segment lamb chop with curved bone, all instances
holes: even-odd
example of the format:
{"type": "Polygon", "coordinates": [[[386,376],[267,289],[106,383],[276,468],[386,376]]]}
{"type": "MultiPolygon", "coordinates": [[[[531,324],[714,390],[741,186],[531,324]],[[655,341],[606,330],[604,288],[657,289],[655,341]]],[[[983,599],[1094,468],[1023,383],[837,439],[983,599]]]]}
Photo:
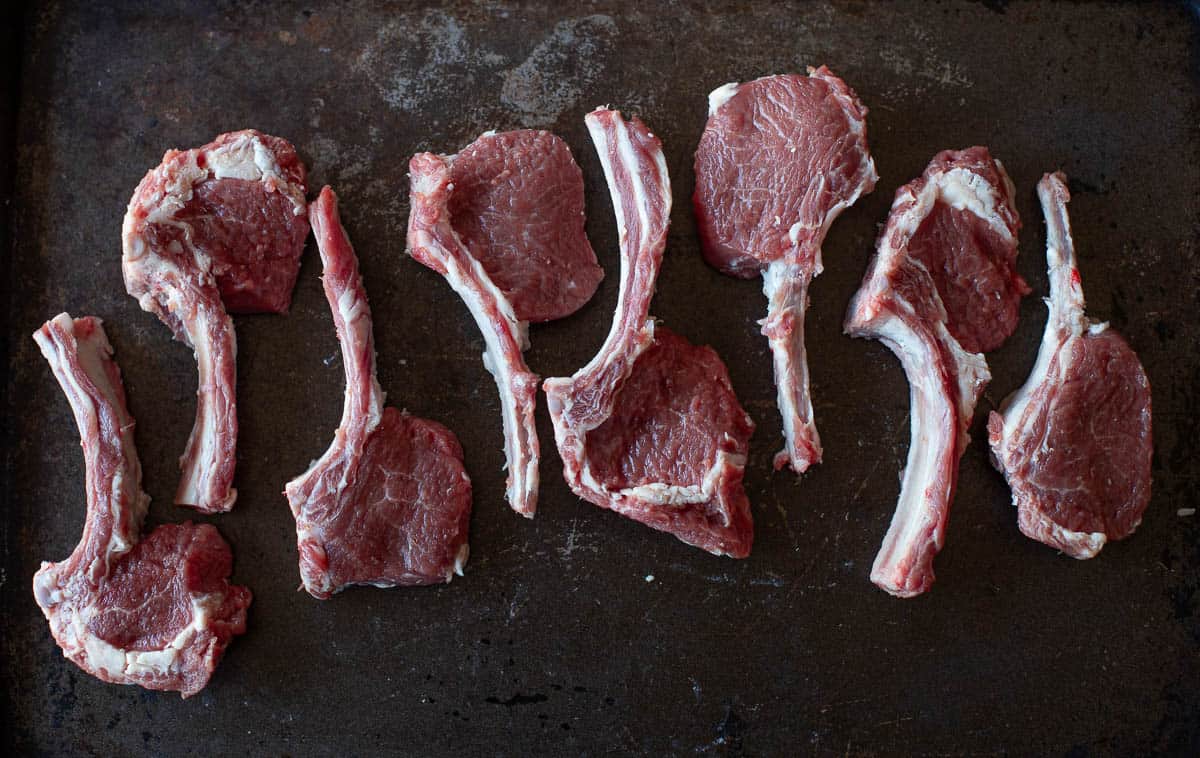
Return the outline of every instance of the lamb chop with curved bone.
{"type": "Polygon", "coordinates": [[[461,575],[468,553],[468,533],[472,491],[458,438],[443,425],[384,406],[384,394],[376,378],[376,357],[371,314],[356,255],[340,220],[335,193],[327,186],[308,208],[323,267],[323,284],[342,351],[346,383],[342,420],[328,449],[307,471],[287,484],[285,491],[296,522],[299,563],[304,589],[321,600],[355,583],[383,587],[422,585],[449,582],[456,572],[461,575]]]}
{"type": "Polygon", "coordinates": [[[976,403],[991,377],[983,353],[999,346],[1016,328],[1020,298],[1030,290],[1016,271],[1019,220],[1013,199],[1014,189],[1001,163],[981,146],[961,151],[945,151],[934,157],[922,176],[898,190],[875,255],[846,315],[845,328],[850,335],[881,340],[900,359],[910,385],[911,440],[895,514],[871,571],[872,582],[893,595],[910,598],[929,589],[934,581],[933,561],[942,546],[957,481],[959,459],[969,443],[968,433],[976,403]]]}
{"type": "Polygon", "coordinates": [[[578,310],[594,293],[603,275],[584,230],[583,177],[564,141],[549,132],[523,130],[501,133],[487,132],[457,155],[418,154],[410,161],[411,205],[408,232],[409,253],[418,261],[442,275],[469,308],[485,340],[484,364],[494,376],[500,396],[508,474],[507,497],[513,510],[531,519],[537,508],[540,448],[534,421],[538,377],[526,366],[522,353],[528,346],[528,322],[562,318],[578,310]]]}
{"type": "Polygon", "coordinates": [[[698,347],[656,323],[648,314],[665,248],[671,204],[670,184],[660,142],[639,119],[625,120],[617,110],[596,109],[585,120],[602,163],[617,218],[621,257],[621,278],[617,309],[610,331],[598,354],[571,377],[547,379],[545,389],[567,482],[580,497],[715,554],[739,558],[749,555],[753,539],[752,517],[742,481],[753,424],[734,393],[725,365],[710,347],[698,347]]]}
{"type": "Polygon", "coordinates": [[[1008,480],[1018,512],[1018,526],[1024,534],[1080,560],[1094,557],[1108,541],[1126,538],[1137,528],[1149,503],[1151,488],[1152,436],[1150,383],[1140,361],[1128,343],[1107,324],[1088,320],[1066,206],[1071,197],[1063,174],[1046,174],[1037,187],[1047,226],[1047,261],[1050,283],[1049,314],[1037,360],[1028,381],[990,415],[988,426],[993,462],[1008,480]]]}
{"type": "Polygon", "coordinates": [[[80,434],[85,463],[87,506],[82,537],[73,552],[64,562],[44,562],[32,581],[34,594],[65,657],[103,681],[194,695],[205,687],[233,636],[244,633],[251,591],[228,582],[233,560],[229,546],[211,524],[163,524],[142,538],[140,532],[150,499],[141,488],[142,471],[133,440],[134,421],[129,413],[120,374],[100,321],[90,317],[75,319],[64,313],[47,322],[33,335],[69,401],[80,434]]]}
{"type": "Polygon", "coordinates": [[[236,338],[230,313],[286,313],[308,233],[305,170],[290,142],[251,130],[221,134],[210,144],[189,151],[168,150],[159,166],[147,173],[134,193],[124,219],[122,267],[127,290],[145,310],[158,316],[180,341],[194,349],[199,375],[195,423],[180,462],[183,473],[175,498],[177,503],[208,513],[229,511],[237,497],[233,485],[238,427],[236,404],[236,338]]]}

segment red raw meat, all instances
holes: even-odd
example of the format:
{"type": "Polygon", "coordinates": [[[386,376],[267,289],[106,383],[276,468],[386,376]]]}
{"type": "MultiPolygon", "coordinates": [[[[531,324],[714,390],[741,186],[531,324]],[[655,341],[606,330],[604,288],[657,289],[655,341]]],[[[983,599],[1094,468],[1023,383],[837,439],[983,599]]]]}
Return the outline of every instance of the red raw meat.
{"type": "Polygon", "coordinates": [[[450,160],[450,181],[453,187],[448,203],[452,226],[472,257],[481,263],[489,278],[506,297],[519,321],[542,322],[563,318],[575,312],[593,296],[604,274],[584,231],[585,213],[582,175],[565,141],[548,131],[520,130],[482,136],[450,160]]]}
{"type": "Polygon", "coordinates": [[[32,581],[34,596],[50,624],[50,631],[68,659],[103,681],[194,695],[205,687],[233,636],[244,633],[251,594],[247,588],[228,584],[232,563],[231,550],[212,525],[187,523],[160,526],[139,542],[139,535],[150,498],[141,490],[141,469],[133,439],[134,422],[129,413],[119,371],[99,319],[87,317],[74,320],[64,312],[42,326],[34,336],[71,405],[81,437],[86,469],[87,511],[81,540],[69,558],[59,563],[44,562],[32,581]]]}
{"type": "Polygon", "coordinates": [[[384,395],[377,381],[371,316],[354,251],[338,217],[336,196],[327,186],[308,209],[324,268],[323,283],[341,345],[347,386],[342,421],[327,452],[285,488],[296,521],[300,571],[306,591],[322,600],[354,583],[383,587],[445,583],[462,570],[467,559],[471,485],[464,468],[462,448],[453,433],[440,424],[384,407],[384,395]]]}
{"type": "Polygon", "coordinates": [[[521,352],[528,347],[528,321],[541,321],[568,316],[591,297],[603,275],[584,231],[583,178],[564,141],[549,132],[524,130],[499,134],[488,132],[455,156],[420,153],[410,161],[411,205],[408,234],[409,254],[443,276],[464,301],[485,338],[484,363],[497,382],[502,409],[508,476],[507,498],[514,510],[527,517],[534,516],[537,501],[540,451],[534,420],[538,377],[527,368],[521,352]]]}
{"type": "Polygon", "coordinates": [[[1015,269],[1020,222],[1014,205],[1012,184],[999,161],[993,160],[985,147],[938,153],[921,177],[898,190],[886,226],[878,241],[877,252],[851,305],[844,325],[848,334],[882,340],[900,359],[910,383],[911,440],[899,498],[891,525],[872,569],[872,581],[895,596],[910,597],[926,591],[934,582],[933,559],[941,549],[957,478],[959,460],[969,441],[968,433],[977,400],[991,377],[981,350],[994,349],[1015,330],[1020,297],[1030,291],[1015,269]]]}
{"type": "Polygon", "coordinates": [[[774,461],[777,469],[789,464],[798,474],[820,461],[822,452],[813,415],[804,337],[804,320],[811,280],[822,272],[821,246],[834,219],[861,196],[873,190],[877,177],[866,139],[866,109],[846,83],[822,66],[806,75],[767,76],[745,84],[727,83],[710,94],[710,115],[695,156],[696,187],[693,199],[703,253],[709,263],[728,275],[750,279],[761,272],[769,311],[761,326],[773,353],[777,397],[786,444],[774,461]]]}
{"type": "Polygon", "coordinates": [[[749,554],[753,539],[752,519],[742,480],[753,424],[737,400],[724,365],[712,348],[694,346],[647,316],[665,246],[671,205],[670,184],[660,142],[637,118],[626,122],[618,111],[599,109],[585,119],[603,166],[617,217],[621,248],[621,279],[618,306],[611,330],[599,353],[572,377],[546,380],[545,389],[567,482],[578,496],[713,553],[741,558],[749,554]]]}
{"type": "Polygon", "coordinates": [[[237,432],[236,395],[236,338],[229,313],[287,312],[307,234],[305,169],[288,141],[251,130],[223,134],[201,148],[184,151],[168,150],[161,164],[142,179],[131,200],[123,224],[123,270],[127,290],[144,310],[154,313],[171,328],[176,338],[195,350],[199,373],[195,424],[180,463],[183,473],[175,501],[207,513],[229,511],[236,498],[233,483],[237,432]]]}
{"type": "Polygon", "coordinates": [[[1050,283],[1049,314],[1035,367],[1024,385],[990,415],[988,427],[993,461],[1010,483],[1022,533],[1080,560],[1095,556],[1108,540],[1127,538],[1138,526],[1150,500],[1152,452],[1151,387],[1139,359],[1123,338],[1106,324],[1088,320],[1066,207],[1070,197],[1063,174],[1047,174],[1037,189],[1047,224],[1047,259],[1050,283]]]}

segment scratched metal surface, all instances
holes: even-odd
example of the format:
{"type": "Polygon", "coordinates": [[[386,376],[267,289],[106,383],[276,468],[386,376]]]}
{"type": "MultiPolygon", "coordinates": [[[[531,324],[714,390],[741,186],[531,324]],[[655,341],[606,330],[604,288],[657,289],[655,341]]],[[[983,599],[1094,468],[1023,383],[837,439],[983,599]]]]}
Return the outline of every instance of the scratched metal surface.
{"type": "MultiPolygon", "coordinates": [[[[1200,450],[1200,307],[1197,22],[1185,6],[1020,3],[810,4],[784,11],[770,3],[388,6],[364,3],[52,4],[31,8],[24,25],[6,335],[9,340],[0,603],[5,746],[26,754],[587,755],[616,752],[661,755],[1189,753],[1200,741],[1199,518],[1176,515],[1196,503],[1200,450]],[[235,512],[212,519],[236,550],[235,578],[255,591],[248,634],[235,641],[208,689],[193,699],[98,683],[59,656],[28,588],[40,560],[66,557],[79,535],[84,512],[82,462],[67,405],[27,334],[59,310],[104,317],[127,382],[155,524],[190,517],[169,503],[191,418],[195,376],[191,355],[124,293],[118,264],[120,219],[134,185],[167,148],[199,145],[219,132],[249,126],[291,138],[311,167],[312,184],[336,187],[374,307],[382,383],[393,403],[446,424],[461,437],[476,493],[467,576],[435,590],[353,590],[324,603],[297,591],[293,523],[280,489],[327,445],[340,413],[342,370],[311,244],[288,317],[238,317],[241,434],[235,512]],[[753,556],[741,562],[715,558],[577,500],[565,487],[542,406],[542,508],[530,523],[504,506],[499,408],[475,326],[442,280],[404,256],[407,157],[417,150],[453,151],[487,128],[550,127],[568,140],[586,175],[590,235],[609,275],[593,302],[569,320],[533,328],[529,365],[543,376],[569,373],[589,358],[605,334],[616,296],[615,222],[581,116],[602,102],[639,114],[664,140],[676,198],[669,249],[652,313],[694,341],[713,345],[728,363],[736,389],[758,424],[746,479],[758,531],[753,556]],[[1032,188],[1044,170],[1065,168],[1076,196],[1071,209],[1091,315],[1111,320],[1139,352],[1154,385],[1154,498],[1139,533],[1087,562],[1073,562],[1019,535],[1003,479],[987,463],[981,424],[975,426],[933,592],[905,603],[873,589],[866,574],[891,515],[908,441],[907,387],[897,362],[880,344],[843,338],[839,325],[896,188],[918,174],[936,150],[987,143],[1015,178],[1023,221],[1021,271],[1039,295],[1046,292],[1042,227],[1032,188]],[[880,186],[832,227],[808,325],[815,402],[827,460],[803,478],[769,471],[779,438],[767,348],[755,325],[765,306],[757,284],[721,277],[700,261],[690,208],[691,159],[714,85],[822,63],[846,78],[870,108],[869,136],[881,176],[880,186]]],[[[1022,381],[1033,362],[1045,308],[1028,297],[1017,334],[989,359],[995,376],[979,417],[1022,381]]]]}

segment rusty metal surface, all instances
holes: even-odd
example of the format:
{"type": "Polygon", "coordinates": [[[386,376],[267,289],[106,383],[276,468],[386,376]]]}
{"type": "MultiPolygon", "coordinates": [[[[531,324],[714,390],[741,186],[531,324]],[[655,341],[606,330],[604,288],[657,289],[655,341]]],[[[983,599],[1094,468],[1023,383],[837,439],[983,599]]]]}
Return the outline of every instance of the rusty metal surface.
{"type": "Polygon", "coordinates": [[[30,9],[24,26],[6,336],[9,341],[0,587],[4,745],[28,754],[565,755],[622,752],[661,755],[1188,753],[1200,743],[1200,518],[1176,515],[1196,503],[1200,449],[1200,154],[1196,19],[1186,6],[1029,3],[870,4],[665,3],[386,5],[368,2],[48,4],[30,9]],[[127,381],[154,524],[192,517],[170,502],[191,417],[195,377],[191,354],[124,293],[119,267],[121,214],[136,183],[168,147],[189,147],[243,126],[289,137],[311,167],[312,184],[336,187],[374,309],[381,381],[392,403],[446,424],[460,436],[476,491],[467,576],[435,590],[353,590],[324,603],[298,591],[293,524],[281,488],[326,447],[341,411],[342,369],[311,243],[288,317],[238,317],[241,437],[235,511],[211,519],[235,548],[235,578],[255,591],[248,634],[234,642],[206,692],[192,699],[99,683],[60,657],[28,588],[40,560],[66,557],[80,534],[84,510],[82,461],[68,408],[28,335],[59,310],[104,317],[127,381]],[[595,299],[573,318],[532,329],[531,368],[543,375],[568,374],[589,358],[605,334],[616,297],[616,225],[581,117],[602,102],[639,114],[664,140],[676,201],[669,247],[652,312],[677,332],[718,349],[757,428],[747,478],[758,533],[753,555],[742,563],[713,557],[573,498],[563,482],[543,404],[542,508],[531,523],[506,509],[498,402],[474,324],[442,280],[404,255],[407,157],[419,150],[454,151],[488,128],[549,127],[568,140],[587,178],[588,230],[608,276],[595,299]],[[866,574],[891,515],[908,442],[907,388],[898,363],[882,345],[842,337],[840,323],[896,188],[916,176],[938,149],[986,143],[1015,178],[1022,220],[1020,272],[1044,295],[1044,236],[1033,188],[1043,171],[1062,167],[1072,178],[1072,218],[1091,315],[1111,320],[1140,354],[1154,386],[1154,498],[1137,535],[1079,563],[1021,537],[1002,477],[989,467],[981,418],[1029,372],[1046,312],[1036,296],[1025,299],[1019,332],[989,359],[995,377],[978,413],[933,591],[903,602],[874,589],[866,574]],[[721,277],[700,260],[690,207],[691,159],[714,85],[823,63],[842,75],[865,101],[880,186],[833,225],[807,326],[817,415],[827,457],[804,478],[769,470],[780,440],[767,345],[754,324],[766,307],[757,284],[721,277]]]}

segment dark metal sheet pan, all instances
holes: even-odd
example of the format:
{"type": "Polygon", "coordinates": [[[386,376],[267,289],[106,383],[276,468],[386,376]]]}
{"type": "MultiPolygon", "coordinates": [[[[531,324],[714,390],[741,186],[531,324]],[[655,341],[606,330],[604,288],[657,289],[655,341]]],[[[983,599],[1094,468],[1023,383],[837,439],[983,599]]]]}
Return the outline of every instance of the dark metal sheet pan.
{"type": "MultiPolygon", "coordinates": [[[[30,8],[7,53],[20,61],[17,134],[6,143],[14,167],[4,329],[7,351],[0,633],[6,746],[31,754],[564,755],[623,752],[662,755],[1194,753],[1200,739],[1199,518],[1177,515],[1198,502],[1200,442],[1200,172],[1195,11],[1184,5],[1081,3],[613,3],[394,5],[366,1],[338,3],[43,3],[30,8]],[[128,385],[155,523],[190,518],[170,503],[196,382],[190,354],[123,292],[119,263],[119,222],[134,185],[168,147],[187,147],[247,125],[294,140],[319,183],[337,188],[375,312],[382,382],[393,403],[447,424],[461,437],[476,493],[468,574],[445,588],[353,591],[321,603],[297,591],[293,523],[280,489],[326,446],[340,414],[341,363],[311,248],[288,317],[238,317],[240,418],[237,510],[212,520],[235,546],[236,578],[254,589],[250,633],[235,642],[207,691],[192,699],[101,684],[62,659],[28,590],[39,561],[69,554],[84,516],[81,456],[68,409],[28,334],[59,310],[104,317],[128,385]],[[404,256],[407,157],[417,150],[453,151],[487,128],[551,127],[569,142],[586,174],[590,234],[609,276],[594,301],[569,320],[534,328],[529,364],[543,376],[573,372],[601,343],[616,298],[616,237],[607,195],[581,116],[602,102],[639,114],[664,140],[676,198],[669,249],[652,312],[678,332],[718,349],[758,427],[747,477],[758,534],[751,559],[719,560],[575,499],[564,485],[543,406],[542,508],[532,523],[507,511],[496,390],[478,359],[483,345],[464,308],[439,278],[404,256]],[[1074,562],[1020,536],[1003,479],[989,467],[981,423],[976,423],[933,592],[905,603],[873,589],[866,574],[891,515],[908,441],[907,387],[897,362],[881,345],[842,337],[840,323],[896,188],[918,174],[936,150],[985,143],[1005,162],[1019,189],[1023,275],[1044,294],[1044,237],[1033,189],[1042,172],[1062,167],[1072,178],[1072,216],[1091,314],[1111,320],[1140,353],[1155,388],[1154,498],[1139,533],[1087,562],[1074,562]],[[691,158],[714,85],[823,63],[842,75],[865,100],[881,183],[832,227],[808,325],[817,413],[827,461],[802,478],[769,470],[779,440],[767,346],[754,325],[765,307],[757,284],[721,277],[700,260],[690,207],[691,158]]],[[[1028,297],[1018,333],[989,359],[995,376],[979,417],[1020,383],[1033,363],[1045,309],[1028,297]]]]}

